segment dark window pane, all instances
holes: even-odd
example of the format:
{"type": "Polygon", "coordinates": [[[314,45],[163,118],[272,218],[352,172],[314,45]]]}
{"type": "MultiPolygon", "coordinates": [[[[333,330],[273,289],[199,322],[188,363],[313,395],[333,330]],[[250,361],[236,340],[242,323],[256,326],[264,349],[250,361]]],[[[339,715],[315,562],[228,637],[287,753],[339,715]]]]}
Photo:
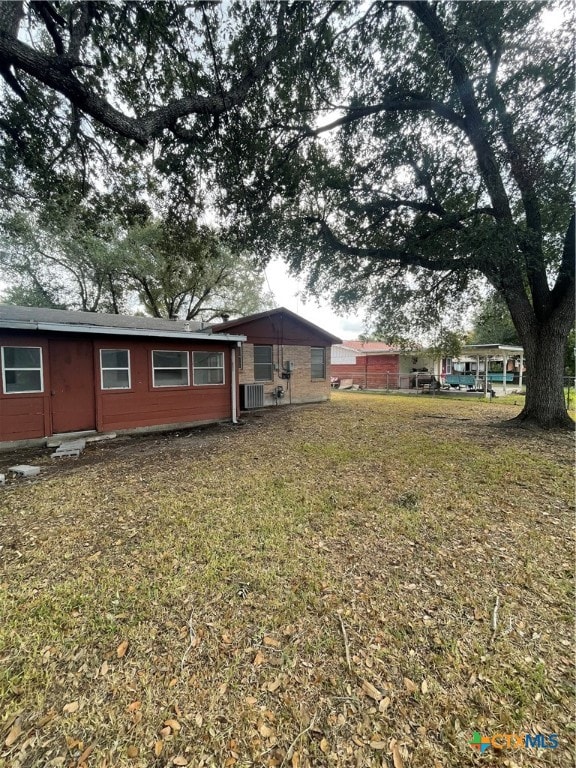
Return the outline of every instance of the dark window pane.
{"type": "Polygon", "coordinates": [[[155,369],[154,371],[153,382],[155,387],[170,386],[186,386],[189,384],[188,369],[155,369]]]}
{"type": "Polygon", "coordinates": [[[6,393],[27,392],[42,392],[41,377],[41,372],[32,370],[5,370],[6,388],[6,393]]]}
{"type": "Polygon", "coordinates": [[[129,376],[128,370],[103,370],[102,383],[104,389],[126,389],[130,387],[129,376]]]}
{"type": "Polygon", "coordinates": [[[113,368],[129,368],[129,359],[128,350],[101,350],[102,369],[113,368]]]}
{"type": "Polygon", "coordinates": [[[41,350],[38,348],[16,347],[6,347],[3,349],[4,359],[4,364],[5,368],[41,368],[41,350]]]}
{"type": "Polygon", "coordinates": [[[273,377],[272,350],[271,346],[258,346],[254,346],[254,377],[256,381],[271,381],[273,377]]]}
{"type": "Polygon", "coordinates": [[[325,348],[311,348],[311,379],[322,379],[326,377],[325,356],[325,348]]]}
{"type": "Polygon", "coordinates": [[[188,368],[188,358],[186,352],[174,351],[153,351],[153,364],[154,368],[188,368]]]}

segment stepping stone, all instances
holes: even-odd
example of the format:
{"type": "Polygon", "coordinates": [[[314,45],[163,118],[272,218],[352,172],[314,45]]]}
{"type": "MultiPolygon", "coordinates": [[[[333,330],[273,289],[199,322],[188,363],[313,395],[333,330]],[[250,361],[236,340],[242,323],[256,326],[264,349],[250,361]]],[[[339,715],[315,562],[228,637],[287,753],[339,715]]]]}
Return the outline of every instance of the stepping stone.
{"type": "Polygon", "coordinates": [[[29,465],[15,465],[17,466],[10,467],[9,471],[20,477],[30,477],[38,475],[41,472],[40,467],[29,465]]]}

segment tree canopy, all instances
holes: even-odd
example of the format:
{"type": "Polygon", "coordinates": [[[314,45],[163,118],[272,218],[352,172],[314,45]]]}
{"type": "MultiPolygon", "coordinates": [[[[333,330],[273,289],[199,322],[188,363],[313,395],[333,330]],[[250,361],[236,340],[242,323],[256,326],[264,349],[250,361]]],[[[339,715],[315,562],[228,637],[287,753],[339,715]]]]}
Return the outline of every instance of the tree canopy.
{"type": "Polygon", "coordinates": [[[179,221],[152,218],[144,205],[137,216],[133,205],[127,221],[109,217],[99,222],[89,210],[61,213],[44,210],[41,217],[19,212],[3,218],[0,222],[0,264],[3,276],[10,284],[2,298],[8,302],[26,305],[116,313],[142,311],[156,317],[191,319],[197,317],[209,321],[224,314],[240,315],[253,313],[271,306],[271,298],[263,289],[263,278],[248,256],[234,255],[222,242],[217,232],[192,220],[179,221]]]}

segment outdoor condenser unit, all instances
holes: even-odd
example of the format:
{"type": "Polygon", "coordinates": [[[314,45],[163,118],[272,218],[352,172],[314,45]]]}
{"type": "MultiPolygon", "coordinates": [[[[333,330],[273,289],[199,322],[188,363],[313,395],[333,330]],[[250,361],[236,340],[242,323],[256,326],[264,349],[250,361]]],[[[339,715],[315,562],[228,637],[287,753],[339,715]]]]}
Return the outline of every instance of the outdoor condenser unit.
{"type": "Polygon", "coordinates": [[[264,384],[242,384],[240,387],[240,409],[247,410],[264,406],[264,384]]]}

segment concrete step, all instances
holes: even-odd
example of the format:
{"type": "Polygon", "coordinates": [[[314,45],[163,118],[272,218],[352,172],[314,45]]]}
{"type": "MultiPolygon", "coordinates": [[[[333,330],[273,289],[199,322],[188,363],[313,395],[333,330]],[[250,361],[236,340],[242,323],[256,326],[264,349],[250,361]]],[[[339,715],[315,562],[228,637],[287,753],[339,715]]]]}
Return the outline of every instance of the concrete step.
{"type": "Polygon", "coordinates": [[[68,443],[80,439],[84,439],[86,443],[97,442],[116,438],[116,433],[112,432],[106,433],[99,433],[95,431],[86,431],[84,432],[80,432],[56,434],[48,438],[46,444],[48,448],[58,447],[64,443],[68,443]]]}

